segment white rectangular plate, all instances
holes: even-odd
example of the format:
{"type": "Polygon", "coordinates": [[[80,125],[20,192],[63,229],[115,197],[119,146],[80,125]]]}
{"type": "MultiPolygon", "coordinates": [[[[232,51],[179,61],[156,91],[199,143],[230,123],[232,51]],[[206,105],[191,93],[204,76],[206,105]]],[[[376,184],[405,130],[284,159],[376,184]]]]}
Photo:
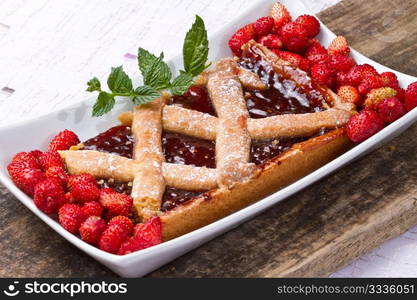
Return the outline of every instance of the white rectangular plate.
{"type": "MultiPolygon", "coordinates": [[[[215,237],[235,227],[302,189],[385,143],[401,133],[417,120],[417,108],[410,112],[369,139],[307,176],[246,208],[202,228],[157,246],[124,256],[119,256],[107,253],[82,241],[82,240],[63,229],[58,223],[37,209],[33,203],[32,199],[19,190],[10,179],[7,173],[6,167],[15,153],[35,149],[45,149],[52,136],[59,131],[66,129],[72,130],[78,134],[82,140],[92,137],[105,130],[117,124],[117,117],[120,112],[132,109],[128,102],[119,102],[111,113],[101,118],[90,118],[93,98],[39,118],[11,126],[0,128],[0,180],[15,196],[35,214],[62,236],[74,245],[122,276],[131,277],[142,276],[215,237]]],[[[210,60],[215,61],[230,54],[227,44],[228,39],[236,29],[263,16],[267,15],[273,1],[267,0],[258,0],[220,32],[211,36],[210,41],[210,60]]],[[[359,64],[367,63],[373,65],[380,72],[391,71],[396,73],[402,86],[406,86],[412,82],[417,82],[417,78],[394,71],[375,62],[352,50],[352,55],[359,64]]],[[[303,14],[311,14],[301,1],[295,0],[280,1],[289,9],[293,17],[303,14]]],[[[335,36],[329,29],[322,24],[322,31],[318,37],[324,45],[328,45],[335,36]]],[[[182,62],[182,57],[178,56],[169,63],[174,67],[179,67],[182,62]]]]}

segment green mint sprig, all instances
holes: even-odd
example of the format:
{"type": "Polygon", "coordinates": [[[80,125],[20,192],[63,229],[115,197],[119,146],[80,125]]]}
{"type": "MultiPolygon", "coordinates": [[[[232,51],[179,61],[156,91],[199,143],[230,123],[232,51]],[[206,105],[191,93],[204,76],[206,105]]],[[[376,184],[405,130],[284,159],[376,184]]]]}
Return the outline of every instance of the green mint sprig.
{"type": "Polygon", "coordinates": [[[120,96],[129,97],[135,105],[140,105],[148,103],[156,99],[161,96],[162,91],[168,90],[174,95],[183,95],[194,82],[193,78],[210,66],[207,64],[209,47],[208,46],[207,32],[203,21],[200,16],[196,16],[195,21],[190,29],[185,36],[183,48],[183,58],[184,70],[181,70],[179,75],[174,78],[168,65],[163,61],[164,55],[162,52],[158,57],[142,48],[138,49],[138,66],[143,78],[144,85],[134,88],[131,79],[123,70],[122,66],[112,68],[107,80],[107,85],[111,91],[103,91],[99,79],[95,77],[87,82],[87,92],[98,92],[98,96],[93,108],[92,115],[96,117],[101,116],[111,111],[115,104],[115,97],[120,96]]]}

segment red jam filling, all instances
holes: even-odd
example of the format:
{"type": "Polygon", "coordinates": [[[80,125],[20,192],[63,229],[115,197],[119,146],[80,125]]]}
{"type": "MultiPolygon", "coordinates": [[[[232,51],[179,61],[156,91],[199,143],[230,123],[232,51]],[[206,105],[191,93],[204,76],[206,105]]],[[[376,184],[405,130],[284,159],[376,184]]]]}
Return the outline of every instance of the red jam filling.
{"type": "MultiPolygon", "coordinates": [[[[324,96],[313,87],[305,72],[290,68],[286,70],[288,74],[279,74],[273,71],[271,67],[261,60],[254,58],[244,58],[238,63],[243,67],[257,73],[263,82],[268,83],[268,89],[261,91],[244,89],[246,102],[251,118],[260,118],[283,114],[309,113],[323,110],[324,96]],[[304,84],[300,85],[289,79],[298,76],[304,84]]],[[[167,162],[190,165],[201,167],[215,168],[215,142],[195,138],[175,133],[164,132],[162,138],[162,148],[167,162]]],[[[85,149],[94,150],[117,154],[125,157],[132,158],[133,146],[133,138],[130,127],[121,125],[112,128],[85,142],[85,149]]],[[[251,149],[251,162],[260,165],[288,150],[295,144],[306,140],[308,138],[288,138],[262,141],[253,141],[251,149]]],[[[206,88],[201,86],[193,86],[183,96],[172,96],[169,103],[216,116],[215,111],[206,88]]],[[[200,195],[205,191],[187,191],[168,187],[165,192],[162,202],[161,211],[167,211],[200,195]]],[[[131,187],[126,183],[109,180],[98,180],[100,187],[110,187],[121,193],[131,194],[131,187]]]]}

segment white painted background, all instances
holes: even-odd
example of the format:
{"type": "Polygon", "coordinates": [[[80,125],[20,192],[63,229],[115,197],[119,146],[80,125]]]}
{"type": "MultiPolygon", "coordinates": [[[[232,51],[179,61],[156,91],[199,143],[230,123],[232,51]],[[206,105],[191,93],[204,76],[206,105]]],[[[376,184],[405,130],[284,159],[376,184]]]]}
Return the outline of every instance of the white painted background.
{"type": "MultiPolygon", "coordinates": [[[[0,0],[0,126],[35,117],[83,100],[88,96],[85,90],[85,82],[93,76],[105,78],[111,66],[123,64],[129,75],[137,75],[136,61],[125,57],[126,52],[136,54],[136,50],[139,45],[153,52],[164,50],[167,59],[178,53],[181,48],[184,34],[193,20],[195,14],[202,16],[210,32],[214,32],[226,25],[240,9],[254,0],[89,0],[0,0]],[[5,87],[15,90],[11,93],[1,89],[5,87]]],[[[403,235],[384,244],[333,275],[335,277],[376,277],[396,276],[417,277],[417,226],[403,235]]],[[[303,0],[313,12],[317,12],[341,0],[303,0]]]]}

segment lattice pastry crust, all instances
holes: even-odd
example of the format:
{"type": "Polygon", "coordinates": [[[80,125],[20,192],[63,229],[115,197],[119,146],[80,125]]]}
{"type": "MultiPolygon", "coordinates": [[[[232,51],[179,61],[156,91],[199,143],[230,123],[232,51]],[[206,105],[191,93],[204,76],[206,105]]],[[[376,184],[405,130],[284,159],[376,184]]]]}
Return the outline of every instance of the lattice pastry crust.
{"type": "MultiPolygon", "coordinates": [[[[350,143],[341,128],[348,120],[354,109],[352,105],[341,102],[339,98],[329,90],[324,90],[328,107],[323,111],[313,113],[280,115],[258,119],[250,119],[243,94],[242,86],[260,90],[267,87],[256,74],[239,67],[235,59],[227,58],[218,62],[213,69],[202,74],[196,80],[198,84],[206,85],[218,117],[173,105],[167,105],[167,97],[163,96],[149,104],[135,107],[133,111],[124,113],[120,116],[122,123],[131,125],[135,143],[132,159],[92,150],[72,151],[60,151],[70,174],[89,173],[98,178],[112,178],[118,181],[133,182],[132,195],[135,209],[139,217],[144,220],[154,215],[159,215],[163,223],[163,238],[167,240],[191,231],[232,213],[296,180],[327,162],[346,150],[350,143]],[[165,162],[161,144],[162,130],[180,133],[208,140],[216,140],[216,169],[169,163],[165,162]],[[328,133],[294,145],[291,149],[261,166],[257,166],[250,162],[250,149],[252,140],[291,137],[309,137],[323,129],[335,129],[328,133]],[[163,195],[167,186],[190,191],[210,190],[210,191],[166,212],[160,212],[163,195]]],[[[264,47],[252,41],[246,45],[244,50],[254,52],[271,65],[275,72],[279,73],[292,66],[264,47]]]]}

